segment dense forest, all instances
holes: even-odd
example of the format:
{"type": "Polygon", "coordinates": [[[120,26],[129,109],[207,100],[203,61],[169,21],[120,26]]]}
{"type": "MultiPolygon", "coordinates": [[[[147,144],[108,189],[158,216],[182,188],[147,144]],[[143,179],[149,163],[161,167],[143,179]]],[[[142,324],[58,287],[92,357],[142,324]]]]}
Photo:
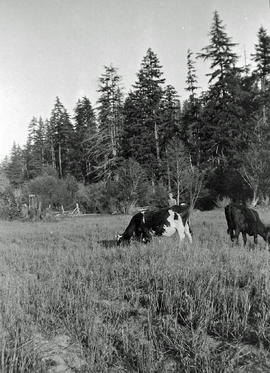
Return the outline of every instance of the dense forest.
{"type": "Polygon", "coordinates": [[[99,81],[98,91],[99,97],[95,108],[88,97],[79,98],[71,115],[57,96],[49,118],[33,118],[29,124],[27,143],[22,147],[14,144],[10,154],[1,164],[0,177],[0,215],[4,217],[19,214],[20,206],[28,201],[29,194],[39,195],[44,209],[49,206],[71,208],[78,202],[83,212],[126,212],[133,206],[162,206],[167,204],[168,192],[172,192],[178,202],[184,200],[199,208],[206,209],[214,207],[217,201],[225,197],[248,200],[254,203],[268,204],[270,193],[270,88],[269,82],[270,70],[270,37],[263,25],[259,28],[253,54],[244,66],[239,66],[239,57],[235,51],[236,44],[228,34],[220,15],[215,11],[209,33],[209,44],[198,53],[187,50],[186,100],[181,103],[175,88],[166,84],[158,57],[150,47],[143,58],[135,81],[128,94],[124,95],[120,73],[113,65],[105,66],[99,81]],[[197,59],[209,62],[208,85],[206,91],[201,92],[196,70],[197,59]]]}

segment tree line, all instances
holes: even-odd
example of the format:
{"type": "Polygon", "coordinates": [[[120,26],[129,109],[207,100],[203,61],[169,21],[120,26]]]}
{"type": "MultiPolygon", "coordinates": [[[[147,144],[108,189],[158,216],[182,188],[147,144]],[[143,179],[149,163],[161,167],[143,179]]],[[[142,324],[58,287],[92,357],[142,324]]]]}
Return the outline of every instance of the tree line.
{"type": "Polygon", "coordinates": [[[5,159],[1,168],[13,189],[24,188],[42,194],[49,179],[60,180],[67,190],[71,188],[77,200],[84,201],[86,210],[124,210],[132,204],[166,204],[167,193],[172,190],[178,201],[183,198],[203,208],[210,208],[219,196],[228,196],[234,199],[252,199],[253,203],[267,201],[270,194],[270,88],[269,84],[270,64],[270,37],[264,27],[259,28],[253,54],[249,57],[251,62],[239,67],[239,57],[235,51],[236,45],[228,35],[219,14],[215,10],[209,34],[209,44],[198,53],[187,50],[187,63],[186,90],[189,97],[181,104],[176,89],[171,85],[166,85],[162,68],[157,55],[149,48],[142,60],[135,82],[129,92],[125,95],[117,68],[111,65],[104,67],[104,73],[100,76],[98,89],[99,97],[95,109],[88,97],[79,98],[71,116],[57,96],[49,119],[33,118],[29,124],[27,141],[24,147],[14,144],[10,156],[5,159]],[[200,90],[195,64],[198,59],[209,62],[208,85],[205,91],[200,90]]]}

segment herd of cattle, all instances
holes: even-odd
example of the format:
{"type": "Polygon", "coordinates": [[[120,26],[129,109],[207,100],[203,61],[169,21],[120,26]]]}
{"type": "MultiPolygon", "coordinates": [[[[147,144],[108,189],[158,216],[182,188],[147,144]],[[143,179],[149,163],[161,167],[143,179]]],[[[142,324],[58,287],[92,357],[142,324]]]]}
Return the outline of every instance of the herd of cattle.
{"type": "MultiPolygon", "coordinates": [[[[192,231],[190,227],[190,211],[189,207],[185,202],[181,204],[153,211],[147,210],[139,212],[132,217],[129,224],[123,233],[117,237],[117,244],[128,243],[133,239],[146,243],[151,241],[152,236],[164,236],[168,237],[173,235],[177,230],[181,242],[186,236],[192,243],[192,231]]],[[[242,204],[231,203],[225,207],[225,215],[228,227],[227,232],[230,236],[231,240],[238,243],[240,233],[242,234],[244,245],[247,243],[247,235],[254,237],[254,243],[257,244],[259,234],[268,244],[270,237],[270,226],[264,225],[259,216],[257,211],[249,208],[242,204]]]]}

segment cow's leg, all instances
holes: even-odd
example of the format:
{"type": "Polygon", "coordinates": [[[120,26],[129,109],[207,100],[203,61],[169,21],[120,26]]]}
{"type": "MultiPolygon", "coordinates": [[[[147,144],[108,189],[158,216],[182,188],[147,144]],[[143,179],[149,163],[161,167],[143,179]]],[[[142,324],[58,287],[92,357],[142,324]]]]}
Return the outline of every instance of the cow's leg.
{"type": "Polygon", "coordinates": [[[182,219],[180,216],[178,220],[176,220],[175,227],[178,233],[179,237],[180,243],[184,240],[186,233],[185,228],[183,224],[182,219]]]}
{"type": "Polygon", "coordinates": [[[239,239],[240,231],[237,227],[235,230],[235,233],[234,238],[236,239],[236,243],[239,244],[239,239]]]}
{"type": "Polygon", "coordinates": [[[234,230],[232,229],[230,230],[228,230],[228,232],[230,235],[231,241],[234,242],[235,235],[234,234],[234,230]]]}
{"type": "Polygon", "coordinates": [[[148,228],[144,227],[142,227],[142,235],[141,233],[142,241],[145,243],[147,243],[151,241],[152,239],[152,235],[150,233],[148,228]]]}
{"type": "Polygon", "coordinates": [[[247,236],[245,232],[242,232],[242,236],[244,244],[244,246],[246,246],[247,240],[247,236]]]}
{"type": "Polygon", "coordinates": [[[189,223],[187,222],[185,226],[184,232],[186,237],[188,238],[190,243],[192,243],[192,231],[191,231],[189,223]]]}
{"type": "Polygon", "coordinates": [[[254,233],[254,244],[257,245],[258,243],[258,238],[257,233],[254,233]]]}

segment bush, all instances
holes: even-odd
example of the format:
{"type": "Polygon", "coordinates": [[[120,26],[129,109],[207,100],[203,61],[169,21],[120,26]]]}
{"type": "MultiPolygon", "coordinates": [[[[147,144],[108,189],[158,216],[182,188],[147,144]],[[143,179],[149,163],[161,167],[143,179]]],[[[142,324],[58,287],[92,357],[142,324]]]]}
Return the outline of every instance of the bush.
{"type": "Polygon", "coordinates": [[[3,219],[8,220],[6,219],[11,220],[18,218],[20,216],[20,212],[18,208],[17,209],[16,199],[13,191],[11,187],[7,187],[6,189],[1,190],[0,195],[0,218],[3,219]]]}
{"type": "Polygon", "coordinates": [[[145,202],[147,205],[160,208],[168,206],[168,191],[166,187],[162,184],[159,184],[155,186],[148,186],[148,190],[146,195],[145,202]]]}
{"type": "Polygon", "coordinates": [[[100,213],[106,211],[105,202],[105,182],[99,182],[92,184],[88,185],[80,184],[78,185],[78,189],[75,195],[76,202],[78,203],[82,212],[87,213],[100,213]]]}
{"type": "Polygon", "coordinates": [[[130,208],[135,206],[148,204],[145,198],[147,194],[148,186],[145,173],[141,166],[134,159],[129,159],[122,162],[118,170],[116,180],[107,179],[107,182],[99,182],[94,184],[86,185],[80,184],[76,195],[76,199],[79,204],[82,211],[87,212],[113,213],[118,212],[125,213],[129,212],[130,208]]]}
{"type": "Polygon", "coordinates": [[[73,177],[69,176],[65,179],[60,179],[54,176],[45,174],[47,175],[39,176],[32,180],[25,186],[24,190],[25,198],[30,194],[34,194],[38,196],[41,200],[43,209],[50,205],[54,208],[58,208],[62,205],[67,209],[73,208],[76,202],[75,197],[78,186],[76,181],[73,177]]]}

